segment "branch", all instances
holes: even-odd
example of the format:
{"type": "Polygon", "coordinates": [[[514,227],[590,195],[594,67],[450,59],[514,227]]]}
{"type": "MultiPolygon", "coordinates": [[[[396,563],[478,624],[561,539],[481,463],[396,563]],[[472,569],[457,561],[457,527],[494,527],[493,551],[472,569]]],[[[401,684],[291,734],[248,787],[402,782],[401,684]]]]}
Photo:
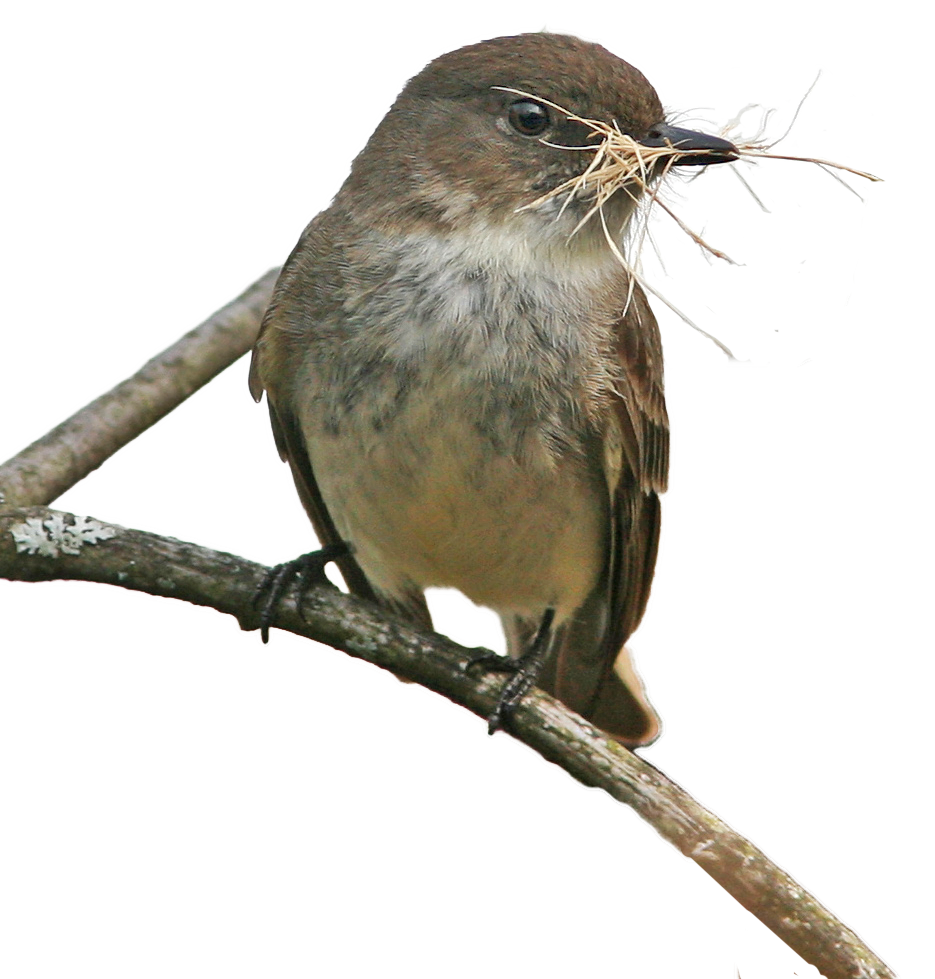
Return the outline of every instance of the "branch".
{"type": "MultiPolygon", "coordinates": [[[[524,698],[513,719],[512,734],[587,785],[599,787],[637,811],[657,832],[695,862],[803,958],[829,979],[892,979],[893,973],[843,924],[745,838],[736,833],[653,766],[609,738],[549,696],[536,689],[524,698]]],[[[267,568],[241,558],[176,540],[35,507],[0,513],[0,577],[26,581],[63,579],[101,582],[211,607],[236,617],[245,630],[259,626],[251,599],[267,568]]],[[[485,718],[496,702],[502,678],[464,672],[472,652],[440,636],[422,634],[374,606],[328,587],[309,592],[300,618],[292,596],[283,599],[273,621],[277,627],[332,646],[430,688],[485,718]]]]}
{"type": "Polygon", "coordinates": [[[49,503],[98,467],[114,453],[154,424],[252,347],[279,271],[274,268],[233,300],[109,392],[96,399],[0,467],[0,504],[7,507],[49,503]]]}

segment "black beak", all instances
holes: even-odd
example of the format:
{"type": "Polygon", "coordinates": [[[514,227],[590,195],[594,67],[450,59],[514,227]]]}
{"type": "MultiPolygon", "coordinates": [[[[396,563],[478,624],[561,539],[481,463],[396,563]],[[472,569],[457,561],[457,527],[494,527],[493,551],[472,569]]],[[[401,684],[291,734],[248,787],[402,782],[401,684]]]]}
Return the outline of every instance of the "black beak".
{"type": "Polygon", "coordinates": [[[733,144],[724,139],[695,131],[672,126],[666,123],[661,123],[651,128],[646,138],[639,140],[641,144],[648,147],[659,147],[670,146],[679,151],[679,155],[672,157],[674,166],[700,166],[733,161],[739,159],[739,152],[733,144]]]}

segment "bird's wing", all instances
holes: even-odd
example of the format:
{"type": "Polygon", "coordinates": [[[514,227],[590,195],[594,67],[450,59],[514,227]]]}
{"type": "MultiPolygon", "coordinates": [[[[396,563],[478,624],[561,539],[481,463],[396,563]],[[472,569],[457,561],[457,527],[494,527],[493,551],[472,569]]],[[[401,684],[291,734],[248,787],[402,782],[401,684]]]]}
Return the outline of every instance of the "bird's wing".
{"type": "MultiPolygon", "coordinates": [[[[256,401],[260,400],[265,389],[274,438],[281,458],[289,464],[299,496],[322,546],[340,543],[342,539],[334,524],[318,485],[298,418],[292,407],[298,400],[290,385],[296,371],[289,369],[289,363],[301,355],[302,343],[316,328],[302,313],[308,306],[301,298],[302,283],[321,281],[324,262],[318,266],[318,274],[304,267],[310,263],[315,266],[314,236],[316,228],[313,222],[284,266],[263,321],[252,356],[249,377],[250,392],[256,401]]],[[[431,618],[422,592],[414,591],[403,599],[390,601],[376,593],[351,552],[335,560],[350,591],[359,597],[378,602],[422,627],[431,629],[431,618]]]]}
{"type": "Polygon", "coordinates": [[[642,290],[636,284],[625,311],[615,325],[615,351],[619,367],[609,432],[602,448],[610,500],[606,574],[580,611],[562,627],[556,638],[555,652],[539,684],[608,733],[631,745],[650,743],[658,734],[659,721],[646,699],[624,646],[641,621],[648,598],[656,560],[660,523],[659,493],[666,489],[669,449],[668,423],[663,390],[662,349],[657,323],[642,290]]]}

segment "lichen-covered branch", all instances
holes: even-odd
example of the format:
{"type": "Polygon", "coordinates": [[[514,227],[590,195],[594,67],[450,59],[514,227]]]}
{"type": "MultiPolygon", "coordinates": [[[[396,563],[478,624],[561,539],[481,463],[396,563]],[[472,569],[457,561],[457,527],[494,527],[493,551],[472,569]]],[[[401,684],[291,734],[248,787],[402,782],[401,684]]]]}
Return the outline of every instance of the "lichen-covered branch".
{"type": "MultiPolygon", "coordinates": [[[[704,808],[657,769],[601,733],[552,698],[536,690],[521,703],[511,728],[515,736],[586,784],[599,787],[634,809],[664,837],[701,867],[793,949],[830,979],[889,979],[893,974],[853,933],[753,845],[704,808]]],[[[244,559],[175,540],[35,507],[0,514],[0,577],[27,581],[70,579],[101,582],[208,606],[236,617],[244,629],[258,627],[251,597],[267,569],[244,559]]],[[[301,619],[290,596],[282,602],[273,622],[278,627],[327,644],[424,685],[481,716],[487,716],[496,701],[502,677],[464,672],[472,652],[439,636],[422,634],[375,607],[331,588],[318,588],[308,594],[301,619]]]]}

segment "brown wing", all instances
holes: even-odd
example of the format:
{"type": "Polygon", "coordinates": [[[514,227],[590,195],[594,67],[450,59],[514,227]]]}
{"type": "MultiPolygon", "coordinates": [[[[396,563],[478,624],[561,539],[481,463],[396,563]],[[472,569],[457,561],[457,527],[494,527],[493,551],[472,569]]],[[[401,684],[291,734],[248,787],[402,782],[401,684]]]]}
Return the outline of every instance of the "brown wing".
{"type": "MultiPolygon", "coordinates": [[[[274,438],[281,458],[289,464],[299,496],[322,547],[341,542],[341,536],[335,526],[318,486],[297,416],[292,409],[294,373],[300,362],[302,340],[314,331],[314,324],[307,322],[303,312],[307,307],[300,294],[305,287],[304,283],[317,281],[305,266],[313,263],[315,222],[300,241],[284,267],[263,321],[252,356],[249,377],[250,392],[256,401],[260,400],[265,389],[274,438]]],[[[425,628],[431,628],[431,618],[423,594],[414,591],[402,601],[390,601],[376,593],[357,561],[350,553],[336,561],[349,590],[359,597],[378,602],[425,628]]]]}
{"type": "Polygon", "coordinates": [[[636,285],[632,298],[616,329],[617,354],[620,368],[617,385],[616,417],[623,433],[623,464],[613,501],[614,544],[611,565],[612,615],[611,646],[621,647],[640,624],[647,603],[657,555],[660,519],[659,495],[667,488],[669,460],[669,429],[664,397],[662,348],[658,325],[642,290],[636,285]]]}
{"type": "Polygon", "coordinates": [[[603,447],[610,497],[608,553],[605,576],[573,621],[568,622],[556,638],[556,651],[539,684],[604,730],[630,745],[650,743],[658,733],[658,719],[647,701],[624,646],[642,618],[647,603],[657,555],[660,521],[659,493],[666,489],[669,450],[668,421],[664,402],[662,352],[658,326],[642,290],[636,285],[628,307],[616,324],[615,339],[619,369],[612,422],[619,435],[619,446],[610,438],[603,447]]]}

